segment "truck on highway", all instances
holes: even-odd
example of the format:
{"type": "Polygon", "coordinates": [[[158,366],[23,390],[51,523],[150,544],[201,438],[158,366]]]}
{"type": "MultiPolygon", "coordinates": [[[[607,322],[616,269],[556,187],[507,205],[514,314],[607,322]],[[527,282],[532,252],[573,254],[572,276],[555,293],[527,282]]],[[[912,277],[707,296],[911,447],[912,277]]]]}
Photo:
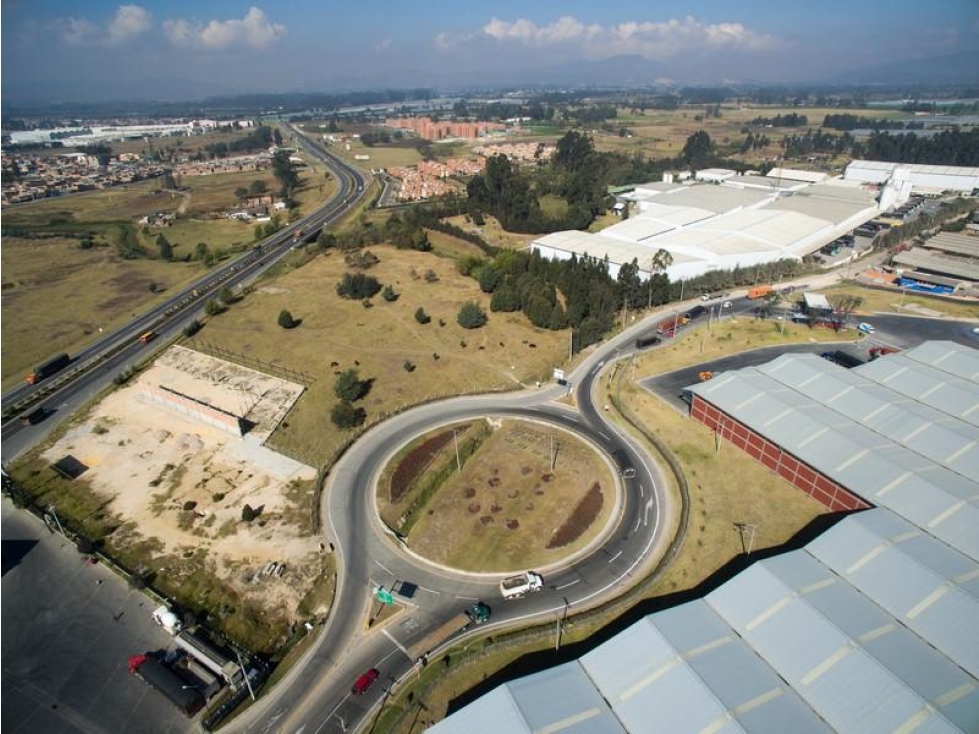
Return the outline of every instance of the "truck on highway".
{"type": "Polygon", "coordinates": [[[665,337],[670,338],[674,336],[676,331],[683,325],[680,321],[678,317],[672,317],[659,323],[657,327],[657,333],[665,337]]]}
{"type": "Polygon", "coordinates": [[[765,297],[773,292],[773,287],[770,285],[761,285],[749,289],[747,296],[748,299],[756,299],[765,297]]]}
{"type": "Polygon", "coordinates": [[[62,353],[37,366],[34,370],[25,377],[25,383],[33,385],[65,368],[69,364],[71,360],[68,354],[62,353]]]}
{"type": "Polygon", "coordinates": [[[429,653],[457,633],[468,629],[473,625],[482,625],[491,618],[491,608],[481,601],[477,601],[468,609],[449,620],[411,647],[410,654],[420,665],[425,665],[429,653]]]}
{"type": "Polygon", "coordinates": [[[506,600],[516,599],[524,596],[528,593],[540,591],[543,587],[543,580],[541,576],[535,572],[531,571],[527,571],[519,575],[503,579],[500,584],[500,590],[503,597],[506,600]]]}
{"type": "Polygon", "coordinates": [[[148,685],[161,693],[187,716],[192,717],[202,709],[205,703],[203,696],[194,686],[190,685],[168,667],[155,658],[147,654],[131,655],[128,665],[129,671],[142,680],[148,685]]]}
{"type": "Polygon", "coordinates": [[[27,426],[34,425],[42,421],[50,414],[50,410],[43,406],[41,406],[27,413],[21,415],[19,419],[20,423],[27,426]]]}
{"type": "Polygon", "coordinates": [[[660,343],[661,339],[656,336],[648,336],[637,338],[635,342],[635,347],[637,350],[656,345],[660,343]]]}

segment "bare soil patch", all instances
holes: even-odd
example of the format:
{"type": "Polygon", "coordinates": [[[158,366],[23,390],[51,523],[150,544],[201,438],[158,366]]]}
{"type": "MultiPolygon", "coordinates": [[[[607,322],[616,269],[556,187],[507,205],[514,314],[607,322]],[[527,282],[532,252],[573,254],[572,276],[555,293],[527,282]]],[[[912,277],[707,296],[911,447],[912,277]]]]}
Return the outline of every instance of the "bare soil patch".
{"type": "Polygon", "coordinates": [[[158,588],[171,593],[185,606],[210,611],[217,626],[261,650],[273,650],[284,641],[292,624],[309,615],[324,614],[327,606],[303,604],[330,564],[308,524],[315,470],[267,450],[261,443],[302,392],[301,386],[179,347],[173,347],[133,382],[104,399],[40,456],[48,464],[70,453],[90,468],[66,490],[98,497],[101,512],[116,519],[106,541],[114,554],[138,564],[158,588]],[[242,439],[151,399],[150,392],[161,386],[246,418],[254,428],[242,439]],[[261,512],[254,521],[243,521],[242,510],[246,504],[261,512]],[[274,562],[276,573],[265,572],[274,562]]]}
{"type": "MultiPolygon", "coordinates": [[[[606,527],[614,507],[602,487],[615,487],[615,478],[607,462],[592,446],[563,431],[532,422],[506,419],[485,421],[491,430],[464,464],[461,472],[455,471],[455,452],[447,442],[430,462],[428,472],[450,471],[444,482],[426,502],[424,511],[407,536],[411,550],[437,562],[472,571],[501,572],[550,564],[589,543],[606,527]],[[551,440],[554,436],[554,466],[551,470],[551,440]]],[[[396,529],[405,508],[388,503],[390,479],[415,449],[410,447],[395,458],[384,473],[378,487],[378,504],[382,519],[396,529]]],[[[436,433],[416,439],[415,446],[430,446],[432,438],[446,434],[445,427],[436,433]]]]}

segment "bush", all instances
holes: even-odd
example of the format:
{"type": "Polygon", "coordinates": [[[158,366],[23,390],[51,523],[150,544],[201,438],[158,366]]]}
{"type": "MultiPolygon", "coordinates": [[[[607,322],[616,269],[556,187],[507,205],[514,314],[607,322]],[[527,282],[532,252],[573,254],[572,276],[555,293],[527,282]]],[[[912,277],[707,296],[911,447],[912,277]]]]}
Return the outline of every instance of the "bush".
{"type": "Polygon", "coordinates": [[[481,326],[485,325],[487,321],[487,317],[485,313],[478,303],[470,301],[464,304],[460,309],[457,315],[457,321],[463,328],[470,329],[480,328],[481,326]]]}
{"type": "Polygon", "coordinates": [[[342,281],[336,285],[337,294],[344,298],[355,300],[360,300],[374,296],[381,290],[381,286],[377,279],[362,273],[346,273],[343,277],[342,281]]]}
{"type": "Polygon", "coordinates": [[[431,321],[431,317],[426,314],[423,307],[419,307],[416,311],[414,315],[415,320],[420,324],[427,324],[431,321]]]}
{"type": "Polygon", "coordinates": [[[366,418],[366,413],[363,408],[355,407],[348,401],[342,400],[335,405],[331,412],[331,420],[338,428],[345,429],[350,429],[362,425],[366,418]]]}
{"type": "Polygon", "coordinates": [[[353,369],[348,369],[338,375],[335,381],[334,390],[337,397],[342,401],[353,402],[365,396],[369,390],[370,385],[369,381],[364,381],[360,380],[357,370],[353,369]]]}
{"type": "Polygon", "coordinates": [[[279,326],[285,329],[292,329],[297,325],[296,321],[288,310],[282,310],[278,316],[277,322],[279,326]]]}
{"type": "Polygon", "coordinates": [[[197,505],[197,501],[187,500],[183,505],[183,511],[188,512],[193,511],[197,505]]]}
{"type": "Polygon", "coordinates": [[[406,360],[403,365],[404,370],[409,373],[413,372],[416,368],[415,364],[410,361],[406,360]]]}
{"type": "Polygon", "coordinates": [[[225,310],[224,308],[218,300],[214,300],[212,299],[206,303],[205,308],[205,313],[209,316],[215,316],[221,313],[225,310]]]}
{"type": "Polygon", "coordinates": [[[202,324],[198,320],[194,319],[185,326],[182,332],[184,336],[188,338],[193,336],[202,328],[202,324]]]}
{"type": "Polygon", "coordinates": [[[251,522],[257,517],[259,513],[253,508],[248,504],[245,504],[242,509],[241,516],[242,521],[247,522],[251,522]]]}
{"type": "Polygon", "coordinates": [[[382,296],[385,301],[390,302],[394,302],[399,298],[399,294],[394,291],[393,286],[389,284],[390,285],[385,286],[382,292],[382,296]]]}

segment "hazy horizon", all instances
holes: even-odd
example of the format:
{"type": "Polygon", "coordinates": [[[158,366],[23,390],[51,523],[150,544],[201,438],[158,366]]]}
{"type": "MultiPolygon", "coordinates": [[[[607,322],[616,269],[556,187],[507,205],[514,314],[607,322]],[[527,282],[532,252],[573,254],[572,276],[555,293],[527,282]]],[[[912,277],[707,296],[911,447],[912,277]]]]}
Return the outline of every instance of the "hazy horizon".
{"type": "Polygon", "coordinates": [[[757,83],[894,83],[909,75],[908,81],[979,81],[973,58],[979,59],[979,2],[953,0],[931,5],[905,0],[850,2],[827,0],[816,5],[766,2],[660,2],[654,5],[627,0],[609,6],[582,1],[523,3],[509,1],[450,8],[441,3],[380,0],[369,5],[334,7],[306,0],[282,4],[215,0],[192,10],[185,4],[152,0],[137,3],[4,0],[2,25],[3,97],[8,104],[126,99],[171,100],[240,93],[311,92],[351,89],[426,87],[441,88],[512,85],[620,82],[624,85],[757,83]],[[968,54],[961,63],[915,65],[915,60],[957,55],[968,54]]]}

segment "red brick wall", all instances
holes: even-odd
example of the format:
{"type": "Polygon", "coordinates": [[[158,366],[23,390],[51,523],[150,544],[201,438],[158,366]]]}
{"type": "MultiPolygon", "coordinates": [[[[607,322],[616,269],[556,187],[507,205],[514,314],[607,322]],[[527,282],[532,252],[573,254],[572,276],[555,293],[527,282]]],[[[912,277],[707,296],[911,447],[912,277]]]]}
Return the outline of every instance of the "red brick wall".
{"type": "Polygon", "coordinates": [[[868,504],[777,445],[766,439],[698,396],[694,394],[690,415],[731,443],[801,490],[821,503],[831,511],[845,511],[869,508],[868,504]]]}

